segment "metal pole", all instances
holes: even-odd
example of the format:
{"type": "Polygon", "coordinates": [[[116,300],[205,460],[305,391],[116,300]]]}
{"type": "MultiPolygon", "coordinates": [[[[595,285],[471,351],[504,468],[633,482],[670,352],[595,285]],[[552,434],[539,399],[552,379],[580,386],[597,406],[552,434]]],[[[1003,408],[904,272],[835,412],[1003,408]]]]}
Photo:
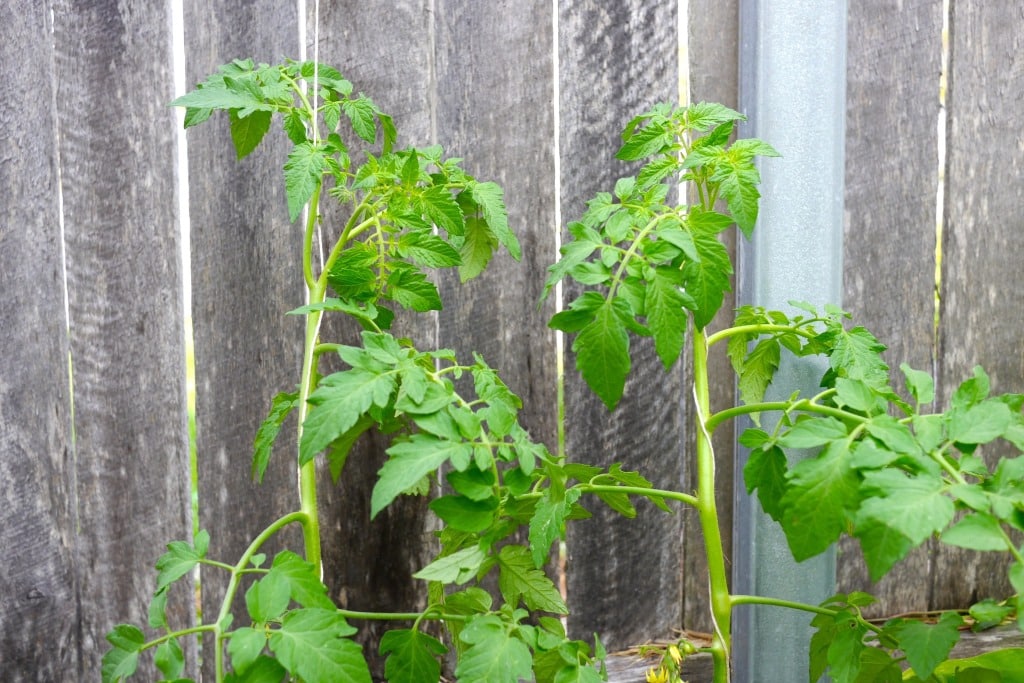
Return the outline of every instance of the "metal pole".
{"type": "MultiPolygon", "coordinates": [[[[740,0],[740,108],[749,118],[740,136],[762,138],[782,153],[782,159],[767,159],[761,165],[763,198],[753,240],[740,245],[739,301],[785,311],[790,300],[841,305],[845,104],[846,0],[740,0]]],[[[734,593],[755,594],[817,604],[835,592],[835,549],[797,565],[792,559],[782,532],[745,493],[741,477],[737,477],[734,537],[734,593]]],[[[810,614],[772,607],[740,607],[733,619],[735,682],[807,681],[810,614]]],[[[818,359],[784,359],[766,400],[784,399],[797,390],[814,394],[826,365],[818,359]]],[[[738,452],[737,472],[741,471],[747,454],[738,452]]]]}

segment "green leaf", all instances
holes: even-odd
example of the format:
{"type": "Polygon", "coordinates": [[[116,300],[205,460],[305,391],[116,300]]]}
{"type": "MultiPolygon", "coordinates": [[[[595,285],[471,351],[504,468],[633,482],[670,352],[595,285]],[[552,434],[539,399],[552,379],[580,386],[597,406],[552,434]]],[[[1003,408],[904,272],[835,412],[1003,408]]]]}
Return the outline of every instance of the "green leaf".
{"type": "Polygon", "coordinates": [[[650,123],[643,128],[636,130],[624,140],[624,143],[616,153],[616,158],[625,161],[632,161],[639,160],[657,153],[672,142],[673,136],[666,123],[650,123]]]}
{"type": "Polygon", "coordinates": [[[502,188],[493,182],[474,183],[471,187],[472,198],[480,208],[490,230],[497,238],[500,243],[507,249],[514,259],[518,261],[521,257],[521,249],[518,241],[513,232],[509,229],[502,188]]]}
{"type": "Polygon", "coordinates": [[[245,601],[248,612],[254,623],[264,623],[279,618],[286,610],[290,601],[289,586],[286,580],[279,574],[269,573],[262,578],[252,584],[245,594],[245,601]]]}
{"type": "Polygon", "coordinates": [[[986,653],[970,658],[951,659],[938,665],[932,673],[932,678],[923,679],[910,671],[904,676],[904,683],[1024,683],[1024,667],[1021,663],[1024,659],[1024,648],[1007,648],[986,653]]]}
{"type": "Polygon", "coordinates": [[[955,511],[953,502],[946,494],[943,480],[939,477],[932,477],[927,475],[909,476],[896,468],[866,472],[861,492],[865,497],[856,516],[858,522],[868,519],[885,524],[898,531],[909,539],[916,547],[934,533],[942,531],[952,519],[955,511]]]}
{"type": "Polygon", "coordinates": [[[694,312],[694,320],[698,329],[703,329],[712,320],[724,301],[724,293],[731,290],[730,277],[733,271],[728,252],[713,234],[695,233],[694,244],[700,256],[700,261],[688,261],[683,268],[685,290],[697,304],[697,308],[694,312]]]}
{"type": "Polygon", "coordinates": [[[458,265],[462,262],[458,251],[438,236],[419,233],[408,233],[401,236],[396,248],[402,256],[411,258],[421,265],[432,268],[444,268],[458,265]]]}
{"type": "Polygon", "coordinates": [[[538,500],[529,524],[529,540],[532,559],[535,567],[541,567],[546,561],[552,545],[556,539],[564,537],[565,531],[565,522],[574,504],[580,497],[580,491],[576,489],[570,491],[561,497],[557,496],[554,489],[548,488],[543,497],[538,500]]]}
{"type": "Polygon", "coordinates": [[[386,451],[389,457],[378,473],[378,480],[373,489],[371,500],[371,518],[375,516],[398,496],[412,487],[428,474],[435,471],[444,463],[452,458],[468,460],[467,451],[470,446],[464,443],[439,439],[431,435],[423,434],[414,434],[407,440],[397,442],[386,451]]]}
{"type": "Polygon", "coordinates": [[[934,381],[931,375],[926,372],[913,369],[907,363],[901,363],[900,368],[906,379],[907,387],[918,404],[929,404],[935,399],[934,388],[934,381]]]}
{"type": "Polygon", "coordinates": [[[138,662],[138,656],[145,641],[145,637],[142,631],[133,625],[122,624],[116,626],[106,635],[106,639],[113,647],[104,654],[101,665],[101,675],[103,683],[116,683],[126,679],[135,673],[138,662]]]}
{"type": "Polygon", "coordinates": [[[256,629],[248,627],[243,627],[230,632],[230,638],[228,642],[228,652],[231,658],[232,668],[239,673],[243,673],[256,662],[267,643],[267,633],[265,629],[256,629]]]}
{"type": "Polygon", "coordinates": [[[354,426],[332,442],[327,451],[327,459],[333,483],[337,483],[352,448],[360,436],[375,424],[375,419],[365,415],[358,420],[354,426]]]}
{"type": "Polygon", "coordinates": [[[911,540],[895,529],[883,523],[873,519],[866,519],[859,522],[855,530],[855,535],[859,540],[871,580],[878,581],[898,562],[903,559],[914,546],[911,540]]]}
{"type": "Polygon", "coordinates": [[[387,405],[396,387],[394,374],[379,374],[360,368],[331,374],[322,379],[317,389],[309,396],[309,403],[314,406],[303,423],[303,431],[300,443],[300,465],[310,461],[321,451],[352,428],[373,404],[381,408],[387,405]]]}
{"type": "Polygon", "coordinates": [[[987,513],[976,512],[965,517],[941,534],[940,540],[946,544],[981,551],[1008,551],[1008,541],[997,519],[987,513]]]}
{"type": "Polygon", "coordinates": [[[154,663],[161,672],[165,679],[174,679],[179,676],[184,668],[184,654],[181,647],[176,639],[171,639],[159,645],[156,650],[154,657],[154,663]]]}
{"type": "Polygon", "coordinates": [[[948,433],[948,438],[952,441],[965,444],[979,444],[986,443],[1000,437],[1010,425],[1013,415],[1009,407],[1003,402],[996,400],[987,400],[970,407],[965,410],[954,410],[949,414],[948,433]]]}
{"type": "Polygon", "coordinates": [[[440,641],[415,629],[395,629],[385,633],[380,642],[380,653],[388,655],[385,664],[385,675],[389,683],[433,683],[440,680],[441,667],[438,658],[449,650],[440,641]]]}
{"type": "Polygon", "coordinates": [[[521,597],[529,610],[538,610],[560,614],[567,614],[568,610],[556,587],[543,571],[535,567],[529,550],[521,546],[508,545],[503,547],[499,553],[498,562],[500,568],[499,581],[499,589],[508,604],[515,606],[521,597]]]}
{"type": "Polygon", "coordinates": [[[225,677],[225,683],[281,683],[287,675],[287,671],[275,658],[261,654],[256,659],[244,672],[236,672],[229,674],[225,677]]]}
{"type": "Polygon", "coordinates": [[[769,515],[774,521],[780,521],[783,513],[782,499],[786,489],[787,460],[783,451],[777,447],[772,447],[765,449],[756,449],[751,451],[750,456],[743,469],[743,474],[748,495],[756,488],[758,492],[758,498],[765,513],[769,515]]]}
{"type": "Polygon", "coordinates": [[[451,528],[469,533],[481,532],[491,527],[494,522],[498,503],[497,499],[491,498],[480,501],[475,501],[463,496],[448,495],[435,499],[429,504],[429,508],[451,528]]]}
{"type": "Polygon", "coordinates": [[[803,449],[819,447],[847,437],[847,426],[837,419],[829,416],[801,419],[795,426],[785,433],[778,439],[778,443],[785,448],[803,449]]]}
{"type": "Polygon", "coordinates": [[[487,557],[483,550],[478,546],[472,546],[438,558],[419,571],[414,574],[414,578],[445,583],[451,583],[462,584],[474,577],[480,569],[487,557]]]}
{"type": "Polygon", "coordinates": [[[856,327],[847,331],[837,322],[818,338],[832,346],[829,355],[831,368],[840,376],[864,381],[873,387],[885,386],[888,381],[888,367],[880,357],[885,348],[866,328],[856,327]]]}
{"type": "Polygon", "coordinates": [[[761,402],[779,366],[781,358],[781,346],[775,338],[766,338],[760,340],[746,356],[739,367],[734,367],[739,375],[738,386],[743,403],[750,405],[761,402]]]}
{"type": "Polygon", "coordinates": [[[302,212],[303,208],[310,200],[321,181],[321,177],[327,166],[326,155],[322,147],[314,147],[309,141],[295,146],[288,156],[288,160],[284,166],[285,184],[290,221],[294,222],[302,212]]]}
{"type": "Polygon", "coordinates": [[[681,111],[684,128],[688,130],[695,130],[700,131],[719,126],[728,122],[741,121],[747,119],[742,114],[721,104],[702,101],[691,105],[681,111]]]}
{"type": "Polygon", "coordinates": [[[334,609],[334,604],[328,596],[326,587],[321,581],[318,570],[315,565],[305,560],[295,553],[287,550],[278,553],[275,557],[268,576],[273,575],[286,586],[290,598],[303,607],[316,607],[326,609],[334,609]]]}
{"type": "Polygon", "coordinates": [[[156,588],[156,592],[160,592],[169,585],[192,571],[200,559],[204,558],[209,540],[209,534],[204,530],[200,530],[194,539],[195,547],[183,541],[173,541],[167,545],[168,551],[157,560],[155,567],[159,571],[156,588]]]}
{"type": "Polygon", "coordinates": [[[353,129],[360,138],[369,143],[373,143],[376,138],[376,130],[373,119],[375,108],[373,101],[363,95],[356,99],[346,99],[342,101],[342,108],[346,115],[350,119],[353,129]]]}
{"type": "Polygon", "coordinates": [[[956,612],[945,612],[936,624],[931,625],[915,620],[900,620],[894,624],[887,624],[885,628],[886,633],[895,637],[899,647],[905,654],[914,674],[927,680],[937,666],[947,658],[954,645],[958,642],[960,637],[958,628],[964,622],[956,612]]]}
{"type": "Polygon", "coordinates": [[[465,224],[465,238],[460,249],[461,264],[459,268],[460,281],[464,283],[476,277],[485,269],[498,245],[498,239],[491,231],[484,220],[474,217],[467,217],[465,224]]]}
{"type": "Polygon", "coordinates": [[[645,289],[645,307],[648,325],[654,337],[655,349],[665,369],[670,369],[682,352],[684,337],[688,319],[685,309],[691,304],[691,300],[681,290],[682,274],[677,268],[661,267],[654,270],[652,278],[645,289]]]}
{"type": "Polygon", "coordinates": [[[997,602],[994,599],[988,598],[970,606],[969,613],[976,623],[972,627],[972,631],[976,632],[988,629],[1001,624],[1014,612],[1014,607],[1009,604],[997,602]]]}
{"type": "Polygon", "coordinates": [[[419,312],[424,312],[442,309],[442,303],[436,287],[424,274],[411,266],[396,268],[388,278],[388,293],[390,297],[404,307],[419,312]]]}
{"type": "Polygon", "coordinates": [[[576,356],[576,366],[588,385],[603,402],[609,410],[613,410],[621,398],[630,368],[629,341],[625,326],[613,302],[606,302],[596,312],[592,321],[581,330],[572,344],[572,349],[576,356]]]}
{"type": "Polygon", "coordinates": [[[284,616],[280,629],[272,631],[268,645],[283,666],[295,676],[299,677],[306,683],[334,683],[338,681],[350,681],[354,683],[372,683],[368,667],[359,645],[345,637],[353,634],[357,631],[348,625],[344,618],[335,611],[316,608],[293,610],[284,616]]]}
{"type": "Polygon", "coordinates": [[[531,653],[526,644],[512,635],[497,615],[484,615],[469,619],[459,635],[460,640],[469,646],[462,654],[455,672],[457,679],[461,681],[478,681],[490,683],[518,683],[522,680],[529,680],[533,678],[531,653]]]}
{"type": "Polygon", "coordinates": [[[243,118],[234,111],[230,111],[230,132],[236,151],[237,158],[240,159],[246,156],[256,148],[269,130],[272,118],[271,112],[265,111],[256,111],[243,118]]]}
{"type": "Polygon", "coordinates": [[[848,448],[845,441],[835,441],[830,443],[818,457],[802,460],[791,469],[786,493],[781,502],[783,508],[782,525],[794,557],[798,562],[825,551],[846,529],[850,515],[856,509],[858,501],[859,478],[848,462],[848,448]]]}
{"type": "Polygon", "coordinates": [[[261,483],[271,456],[273,444],[287,415],[298,405],[298,392],[281,392],[274,396],[268,417],[264,420],[257,431],[254,443],[254,451],[251,476],[261,483]]]}

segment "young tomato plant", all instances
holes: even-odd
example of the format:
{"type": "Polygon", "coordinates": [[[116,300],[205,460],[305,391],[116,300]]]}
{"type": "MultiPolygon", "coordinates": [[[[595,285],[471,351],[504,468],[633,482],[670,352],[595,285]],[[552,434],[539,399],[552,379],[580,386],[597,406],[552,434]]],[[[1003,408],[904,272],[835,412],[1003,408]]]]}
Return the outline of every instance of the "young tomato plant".
{"type": "MultiPolygon", "coordinates": [[[[696,402],[698,486],[695,492],[660,490],[619,463],[603,469],[554,456],[519,424],[520,400],[478,354],[468,363],[449,350],[423,349],[393,329],[396,306],[423,314],[443,306],[427,270],[456,267],[463,282],[480,274],[500,246],[519,258],[519,245],[508,224],[501,187],[472,177],[438,147],[393,149],[398,135],[391,119],[333,68],[308,62],[270,65],[235,60],[173,104],[187,108],[186,127],[199,124],[224,109],[239,158],[255,150],[277,116],[293,146],[283,169],[290,220],[303,216],[301,280],[307,288],[305,342],[297,391],[278,393],[255,439],[252,473],[262,479],[277,435],[291,414],[297,418],[300,485],[296,506],[258,534],[234,565],[207,557],[209,534],[171,543],[159,561],[147,636],[137,625],[115,626],[102,666],[105,683],[135,675],[140,654],[151,649],[164,680],[184,680],[183,639],[199,636],[213,641],[215,681],[370,681],[369,669],[351,623],[375,619],[402,622],[380,640],[387,679],[397,683],[438,682],[446,660],[459,681],[605,681],[602,643],[568,639],[561,620],[568,608],[543,567],[570,520],[585,518],[590,497],[631,518],[637,496],[667,511],[684,504],[697,510],[705,537],[715,634],[710,647],[717,682],[728,681],[732,607],[742,604],[789,607],[813,613],[811,680],[826,671],[838,682],[900,680],[906,663],[921,680],[941,679],[962,618],[951,612],[932,626],[898,619],[876,626],[860,614],[870,595],[836,595],[820,606],[730,593],[714,492],[713,430],[737,415],[777,414],[773,429],[751,428],[742,437],[752,453],[744,474],[748,489],[784,530],[797,560],[818,554],[845,532],[859,538],[873,577],[880,577],[913,548],[936,534],[949,544],[1010,553],[1010,579],[1018,590],[1024,582],[1024,561],[1008,530],[1024,530],[1024,459],[1008,459],[989,470],[975,449],[999,438],[1024,447],[1022,396],[989,397],[988,379],[980,370],[958,389],[946,414],[922,414],[934,391],[928,375],[903,367],[911,398],[892,390],[880,343],[862,327],[847,328],[845,312],[796,304],[797,315],[744,307],[728,330],[707,331],[730,286],[732,265],[717,235],[735,225],[748,237],[756,223],[759,177],[753,159],[776,152],[758,139],[729,142],[740,114],[720,105],[658,106],[627,124],[618,158],[644,162],[638,172],[592,200],[550,272],[546,292],[568,277],[584,290],[550,325],[575,336],[572,346],[581,375],[611,410],[619,403],[630,368],[630,335],[650,336],[666,369],[677,362],[691,333],[696,402]],[[414,575],[425,582],[426,609],[408,613],[358,612],[336,608],[323,585],[315,460],[325,456],[334,479],[342,478],[352,444],[368,429],[388,433],[391,442],[370,499],[373,517],[402,495],[434,495],[429,507],[441,521],[438,556],[414,575]],[[228,586],[220,611],[209,621],[182,626],[168,624],[165,607],[171,587],[200,565],[228,573],[228,586]],[[763,397],[783,353],[827,355],[830,365],[817,395],[767,403],[763,397]],[[708,348],[725,342],[738,375],[743,404],[714,414],[708,400],[708,348]],[[358,345],[326,342],[320,334],[325,315],[347,315],[363,327],[358,345]],[[303,554],[284,550],[271,559],[259,552],[266,541],[291,523],[303,529],[303,554]],[[314,249],[328,199],[342,204],[344,223],[324,231],[336,235],[321,265],[314,249]],[[670,188],[685,180],[694,188],[695,204],[678,206],[668,201],[670,188]],[[784,451],[820,447],[819,455],[790,466],[784,451]],[[322,376],[320,359],[337,355],[347,369],[322,376]],[[249,623],[233,623],[232,606],[243,598],[249,623]],[[427,621],[444,625],[443,641],[422,629],[427,621]],[[498,590],[487,592],[479,583],[493,574],[498,590]],[[513,537],[526,526],[525,545],[513,537]]],[[[699,650],[683,641],[668,648],[652,680],[678,680],[682,658],[699,650]]],[[[1013,601],[976,604],[976,619],[998,623],[1015,613],[1013,601]]],[[[970,666],[1007,672],[1005,661],[995,656],[970,666]]]]}

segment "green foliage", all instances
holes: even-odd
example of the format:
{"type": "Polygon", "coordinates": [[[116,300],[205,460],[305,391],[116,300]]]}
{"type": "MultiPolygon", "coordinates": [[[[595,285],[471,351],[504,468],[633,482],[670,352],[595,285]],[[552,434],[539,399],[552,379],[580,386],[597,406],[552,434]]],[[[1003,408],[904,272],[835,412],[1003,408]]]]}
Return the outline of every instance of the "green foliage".
{"type": "MultiPolygon", "coordinates": [[[[742,472],[747,489],[782,528],[794,559],[813,558],[845,534],[858,538],[871,578],[877,581],[912,550],[932,539],[959,547],[1011,555],[1007,576],[1017,592],[1024,591],[1024,558],[1010,533],[1024,530],[1024,456],[988,464],[979,451],[996,440],[1024,449],[1024,395],[990,396],[990,380],[980,367],[952,393],[946,412],[927,412],[937,396],[931,376],[901,364],[908,397],[893,388],[880,341],[836,307],[792,302],[793,313],[741,307],[732,325],[712,333],[734,270],[720,234],[734,225],[749,239],[757,218],[760,175],[754,159],[778,155],[765,141],[731,139],[740,114],[718,104],[658,105],[627,123],[617,157],[638,169],[589,201],[546,279],[544,296],[567,279],[576,295],[548,324],[571,336],[577,371],[610,411],[624,398],[637,340],[647,337],[665,370],[673,368],[691,339],[698,491],[694,494],[660,489],[619,462],[604,469],[551,453],[519,420],[522,401],[479,354],[461,360],[450,350],[423,350],[396,329],[396,306],[419,314],[443,309],[436,269],[456,268],[462,282],[481,274],[499,248],[521,257],[498,184],[474,179],[438,147],[397,149],[394,121],[333,68],[307,62],[271,66],[236,59],[172,104],[186,108],[186,126],[197,125],[224,109],[238,158],[254,153],[277,117],[293,147],[282,164],[289,219],[305,215],[303,276],[309,303],[290,312],[307,318],[299,388],[276,395],[255,437],[251,475],[262,481],[283,425],[297,413],[300,510],[284,515],[257,536],[234,565],[207,558],[209,535],[171,543],[159,561],[149,623],[156,637],[124,623],[111,630],[102,666],[104,683],[124,680],[136,673],[140,654],[151,649],[163,680],[177,679],[186,668],[181,640],[200,634],[213,642],[216,682],[371,681],[353,620],[385,619],[405,622],[378,642],[390,682],[441,681],[445,655],[452,651],[455,677],[463,681],[567,683],[606,680],[603,645],[568,639],[560,620],[569,610],[547,567],[552,548],[594,500],[631,519],[640,498],[669,513],[677,502],[697,507],[706,542],[714,622],[721,627],[710,647],[718,682],[727,680],[731,597],[717,516],[711,434],[722,422],[748,414],[756,424],[739,438],[750,454],[742,472]],[[369,494],[368,516],[375,518],[402,496],[424,495],[440,523],[436,555],[413,575],[427,583],[425,607],[412,615],[356,612],[335,607],[321,578],[316,465],[322,454],[337,481],[359,437],[370,430],[387,436],[386,455],[369,494]],[[183,628],[168,623],[166,606],[172,586],[202,564],[229,577],[222,609],[208,621],[183,628]],[[786,354],[822,358],[820,392],[766,402],[773,379],[786,354]],[[726,342],[742,404],[713,414],[707,397],[709,345],[726,342]],[[293,522],[303,527],[306,557],[283,549],[267,567],[262,544],[293,522]],[[353,344],[323,343],[318,336],[327,315],[350,317],[363,331],[353,344]],[[315,240],[329,198],[343,207],[323,264],[313,256],[315,240]],[[676,205],[669,195],[684,182],[694,202],[676,205]],[[231,606],[243,598],[247,623],[233,624],[231,606]],[[421,626],[438,620],[446,630],[440,639],[421,626]]],[[[814,612],[809,677],[827,674],[839,683],[916,680],[1017,680],[1021,672],[1000,655],[947,661],[963,620],[957,613],[944,614],[934,623],[895,618],[878,627],[860,613],[874,598],[853,592],[813,606],[748,595],[735,602],[788,606],[814,612]]],[[[978,628],[1022,618],[1012,599],[981,601],[970,610],[978,628]]],[[[649,679],[679,678],[680,646],[673,646],[649,679]]]]}

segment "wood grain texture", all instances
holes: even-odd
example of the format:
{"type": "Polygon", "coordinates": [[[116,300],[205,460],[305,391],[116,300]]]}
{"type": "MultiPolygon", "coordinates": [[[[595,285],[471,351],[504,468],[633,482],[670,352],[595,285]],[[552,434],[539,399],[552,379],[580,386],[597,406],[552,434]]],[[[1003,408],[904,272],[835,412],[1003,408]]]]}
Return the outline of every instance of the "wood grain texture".
{"type": "MultiPolygon", "coordinates": [[[[155,583],[153,564],[169,540],[190,538],[188,465],[181,278],[176,200],[174,115],[165,105],[173,96],[169,10],[165,2],[128,6],[111,0],[91,3],[53,3],[56,91],[67,260],[70,347],[74,374],[75,493],[77,504],[74,540],[78,578],[75,609],[81,643],[80,679],[97,680],[106,631],[121,621],[144,624],[155,583]]],[[[167,615],[173,624],[191,623],[191,602],[187,579],[167,615]]]]}
{"type": "Polygon", "coordinates": [[[71,440],[67,337],[65,323],[56,147],[51,27],[48,9],[28,0],[0,5],[0,63],[13,66],[0,86],[0,184],[9,200],[0,204],[0,347],[0,486],[0,545],[6,556],[0,564],[0,653],[5,679],[14,682],[58,681],[78,678],[81,646],[76,620],[74,456],[71,440]]]}
{"type": "MultiPolygon", "coordinates": [[[[290,144],[276,126],[258,149],[243,160],[236,160],[226,115],[218,111],[209,121],[188,131],[192,270],[200,521],[211,534],[209,557],[233,564],[253,538],[273,520],[299,507],[296,473],[296,419],[285,421],[262,485],[249,478],[254,437],[277,392],[292,391],[299,381],[304,324],[300,316],[286,316],[286,312],[304,304],[304,288],[301,275],[302,225],[288,222],[282,170],[290,144]]],[[[294,3],[236,1],[212,3],[185,2],[184,13],[187,84],[190,89],[222,64],[241,57],[274,64],[299,54],[298,21],[294,3]]],[[[226,582],[226,573],[213,569],[202,573],[204,614],[218,613],[226,582]]],[[[264,547],[269,556],[286,547],[301,553],[301,533],[293,526],[264,547]]],[[[242,620],[245,610],[240,599],[235,606],[236,618],[242,620]]],[[[205,662],[213,664],[212,650],[206,649],[205,662]]]]}
{"type": "MultiPolygon", "coordinates": [[[[1024,8],[1016,3],[953,3],[951,34],[947,185],[942,279],[940,396],[948,397],[960,382],[971,376],[973,366],[981,364],[990,375],[994,394],[1024,390],[1024,347],[1021,343],[1019,323],[1024,300],[1024,283],[1019,276],[1021,254],[1024,248],[1024,138],[1020,124],[1020,96],[1024,90],[1023,33],[1017,29],[1024,20],[1024,8]]],[[[1003,553],[973,553],[940,546],[934,559],[938,569],[933,577],[933,607],[966,607],[979,598],[1012,594],[1005,574],[1009,558],[1003,553]]],[[[987,463],[1010,454],[1007,448],[982,448],[987,463]]]]}
{"type": "MultiPolygon", "coordinates": [[[[850,4],[848,20],[846,170],[844,238],[844,308],[854,315],[853,323],[867,327],[889,348],[885,355],[898,387],[902,387],[901,361],[926,372],[932,369],[933,337],[936,192],[938,185],[938,145],[936,125],[939,109],[939,80],[941,53],[942,3],[934,0],[894,3],[877,0],[850,4]]],[[[837,579],[839,591],[865,590],[879,598],[872,615],[924,609],[928,600],[928,547],[913,552],[890,576],[872,585],[856,540],[843,539],[837,561],[837,579]]]]}
{"type": "MultiPolygon", "coordinates": [[[[596,191],[610,191],[616,179],[634,171],[613,159],[620,142],[619,134],[628,120],[658,101],[676,101],[678,88],[675,2],[559,2],[561,184],[563,224],[577,218],[596,191]]],[[[682,515],[668,516],[641,502],[637,520],[623,520],[595,501],[587,500],[595,519],[574,523],[569,532],[569,629],[578,637],[588,638],[596,631],[612,650],[666,635],[682,623],[681,547],[682,515]]],[[[649,344],[633,342],[633,368],[621,406],[611,415],[583,383],[569,358],[566,363],[567,442],[570,459],[595,464],[622,462],[625,470],[638,470],[659,486],[678,488],[683,480],[684,433],[680,369],[666,375],[649,344]]]]}
{"type": "MultiPolygon", "coordinates": [[[[691,0],[689,4],[688,39],[690,102],[711,101],[735,108],[738,100],[739,13],[738,0],[691,0]]],[[[705,548],[698,515],[695,510],[686,510],[683,519],[683,628],[708,632],[712,629],[705,548]]],[[[716,498],[723,543],[728,557],[732,554],[735,445],[734,426],[729,422],[713,433],[712,440],[715,454],[717,487],[716,498]]],[[[708,363],[712,412],[736,405],[735,375],[722,344],[710,349],[708,363]]],[[[682,389],[685,412],[686,454],[693,453],[695,448],[695,417],[692,401],[688,400],[692,385],[692,365],[688,363],[684,368],[682,389]]],[[[726,292],[721,310],[709,326],[711,330],[723,329],[734,321],[735,292],[726,292]]],[[[695,491],[697,484],[696,461],[691,457],[684,457],[685,471],[683,491],[695,491]]],[[[721,236],[735,264],[736,260],[736,230],[729,230],[721,236]]],[[[687,355],[692,351],[687,343],[687,355]]]]}
{"type": "MultiPolygon", "coordinates": [[[[369,519],[370,495],[385,455],[387,438],[367,433],[352,449],[339,485],[332,484],[326,467],[321,472],[320,494],[325,573],[332,595],[341,605],[356,610],[408,612],[426,607],[426,584],[410,576],[430,561],[435,543],[430,534],[426,497],[400,497],[373,520],[369,519]]],[[[431,17],[427,0],[391,2],[386,13],[366,3],[321,3],[319,61],[337,68],[384,111],[392,115],[399,133],[398,147],[431,145],[431,81],[433,56],[430,43],[431,17]]],[[[436,348],[436,315],[399,312],[391,332],[412,338],[422,351],[436,348]]],[[[386,630],[408,626],[388,621],[353,622],[375,675],[382,676],[383,658],[379,652],[380,637],[386,630]]],[[[358,330],[336,319],[325,324],[322,335],[325,340],[358,343],[358,330]]],[[[324,232],[337,235],[346,215],[333,207],[326,207],[324,232]]],[[[314,18],[311,5],[306,27],[310,42],[315,38],[314,18]]],[[[343,120],[342,131],[347,140],[354,141],[343,120]]],[[[312,42],[306,52],[313,58],[312,42]]]]}

